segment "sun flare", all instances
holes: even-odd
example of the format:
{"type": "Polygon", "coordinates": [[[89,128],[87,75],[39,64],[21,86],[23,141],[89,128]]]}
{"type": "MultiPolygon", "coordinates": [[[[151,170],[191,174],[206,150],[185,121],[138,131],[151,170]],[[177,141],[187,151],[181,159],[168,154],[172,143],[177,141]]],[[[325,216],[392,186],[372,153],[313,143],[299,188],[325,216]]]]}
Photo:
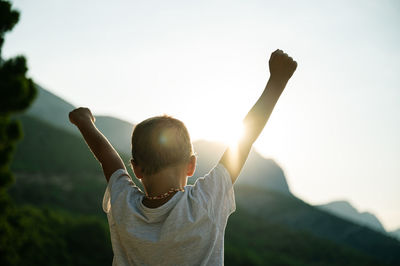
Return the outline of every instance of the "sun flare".
{"type": "Polygon", "coordinates": [[[229,146],[231,148],[237,148],[237,146],[240,140],[244,135],[244,127],[243,123],[238,123],[234,125],[232,125],[228,128],[225,129],[225,138],[222,140],[221,141],[225,144],[229,146]]]}
{"type": "Polygon", "coordinates": [[[240,121],[233,121],[225,122],[222,124],[217,122],[211,123],[209,128],[199,127],[201,126],[195,127],[197,126],[191,124],[188,126],[194,141],[195,140],[203,139],[210,141],[216,141],[227,146],[234,148],[237,144],[244,134],[244,124],[240,121]],[[213,129],[218,128],[218,130],[210,130],[211,127],[213,129]]]}

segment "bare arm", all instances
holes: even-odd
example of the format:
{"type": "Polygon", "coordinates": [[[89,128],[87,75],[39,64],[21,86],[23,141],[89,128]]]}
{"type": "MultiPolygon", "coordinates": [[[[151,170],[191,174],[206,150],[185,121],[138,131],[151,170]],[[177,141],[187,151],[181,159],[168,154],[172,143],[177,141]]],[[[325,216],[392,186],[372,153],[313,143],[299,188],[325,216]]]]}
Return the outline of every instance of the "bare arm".
{"type": "Polygon", "coordinates": [[[272,112],[274,107],[285,87],[288,81],[296,69],[297,63],[290,57],[281,50],[277,50],[271,54],[269,64],[271,76],[262,94],[258,100],[248,113],[243,121],[244,127],[244,133],[242,137],[239,141],[236,148],[229,147],[222,156],[220,163],[223,164],[230,174],[232,182],[233,184],[239,175],[247,158],[253,144],[262,131],[268,120],[272,112]]]}
{"type": "Polygon", "coordinates": [[[119,169],[125,169],[125,165],[117,152],[109,142],[105,136],[97,129],[94,123],[95,119],[88,108],[78,108],[69,113],[69,118],[72,123],[77,126],[85,140],[90,149],[96,158],[100,163],[107,181],[108,182],[112,173],[119,169]]]}

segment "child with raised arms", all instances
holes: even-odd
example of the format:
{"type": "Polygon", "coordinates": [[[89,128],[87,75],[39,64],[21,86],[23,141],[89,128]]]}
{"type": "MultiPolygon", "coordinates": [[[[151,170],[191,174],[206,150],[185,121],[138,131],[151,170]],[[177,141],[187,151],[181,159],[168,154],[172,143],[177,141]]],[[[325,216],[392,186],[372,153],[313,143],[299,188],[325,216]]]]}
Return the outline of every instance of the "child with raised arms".
{"type": "Polygon", "coordinates": [[[241,171],[253,144],[263,129],[288,81],[296,69],[297,63],[280,49],[272,53],[269,61],[270,77],[262,94],[243,121],[244,132],[235,149],[227,148],[217,165],[205,176],[197,179],[194,185],[187,185],[187,178],[195,173],[196,159],[188,131],[182,122],[169,116],[152,117],[136,125],[132,134],[132,153],[131,166],[136,176],[144,186],[143,192],[134,184],[117,152],[95,125],[95,119],[88,108],[78,108],[69,113],[69,120],[79,129],[90,149],[101,165],[108,184],[103,199],[103,209],[107,214],[111,235],[112,246],[114,254],[113,265],[223,265],[224,257],[224,234],[228,217],[235,209],[235,202],[233,186],[241,171]]]}

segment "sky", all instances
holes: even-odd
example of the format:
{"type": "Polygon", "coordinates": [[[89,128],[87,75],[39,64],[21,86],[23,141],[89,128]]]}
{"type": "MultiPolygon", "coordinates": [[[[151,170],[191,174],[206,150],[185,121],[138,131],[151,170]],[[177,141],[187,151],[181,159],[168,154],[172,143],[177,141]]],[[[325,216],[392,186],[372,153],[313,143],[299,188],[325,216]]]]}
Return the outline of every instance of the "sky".
{"type": "Polygon", "coordinates": [[[265,129],[255,144],[255,149],[265,157],[274,159],[284,169],[291,191],[297,196],[311,204],[321,204],[336,200],[347,200],[360,211],[374,212],[388,231],[400,228],[400,32],[400,2],[395,0],[281,1],[254,0],[210,1],[163,1],[159,0],[139,1],[15,0],[12,5],[21,11],[20,21],[11,33],[7,34],[2,53],[5,58],[21,54],[27,56],[30,75],[38,84],[75,105],[90,107],[94,114],[111,115],[135,123],[154,115],[167,114],[175,116],[186,123],[193,139],[226,141],[261,94],[269,77],[268,60],[271,53],[278,48],[284,50],[298,62],[298,68],[283,93],[265,129]]]}

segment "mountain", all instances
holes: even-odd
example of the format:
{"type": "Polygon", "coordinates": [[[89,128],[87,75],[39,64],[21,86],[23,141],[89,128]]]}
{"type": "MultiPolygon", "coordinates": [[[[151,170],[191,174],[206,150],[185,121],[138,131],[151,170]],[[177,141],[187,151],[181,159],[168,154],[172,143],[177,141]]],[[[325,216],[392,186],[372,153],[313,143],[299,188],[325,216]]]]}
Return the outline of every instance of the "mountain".
{"type": "Polygon", "coordinates": [[[126,121],[118,119],[113,117],[105,116],[96,116],[96,121],[95,123],[98,129],[107,137],[110,142],[116,149],[124,154],[129,155],[131,154],[131,136],[134,125],[126,121]]]}
{"type": "Polygon", "coordinates": [[[394,237],[400,241],[400,227],[399,229],[392,231],[389,232],[390,235],[394,237]]]}
{"type": "Polygon", "coordinates": [[[284,225],[294,230],[302,232],[308,232],[315,236],[332,241],[332,242],[352,247],[357,250],[361,251],[389,264],[400,265],[400,242],[384,234],[331,214],[306,203],[295,197],[282,194],[275,191],[269,191],[252,187],[242,186],[235,190],[238,206],[255,216],[259,220],[263,220],[275,224],[284,225]]]}
{"type": "MultiPolygon", "coordinates": [[[[310,266],[351,265],[374,266],[386,264],[366,254],[346,245],[341,245],[327,239],[318,237],[308,232],[299,230],[294,230],[285,225],[268,221],[268,219],[262,219],[238,205],[236,212],[230,216],[226,229],[225,240],[225,265],[305,265],[310,266]]],[[[261,211],[269,206],[265,206],[261,211]]]]}
{"type": "MultiPolygon", "coordinates": [[[[238,185],[247,185],[277,191],[289,195],[291,194],[282,168],[272,159],[267,159],[263,157],[253,149],[252,149],[240,175],[236,183],[238,185]]],[[[195,174],[195,176],[203,176],[217,162],[222,155],[227,146],[216,142],[210,142],[202,140],[194,143],[194,148],[198,157],[198,162],[195,174]]]]}
{"type": "MultiPolygon", "coordinates": [[[[76,108],[76,107],[38,85],[36,83],[38,94],[36,100],[26,114],[40,119],[58,128],[63,129],[74,134],[79,135],[79,133],[75,126],[70,123],[68,119],[68,113],[76,108]]],[[[113,144],[116,149],[125,154],[130,154],[130,141],[133,125],[132,123],[108,116],[96,116],[96,125],[109,140],[113,144]]]]}
{"type": "Polygon", "coordinates": [[[38,93],[35,101],[31,107],[26,113],[28,115],[39,118],[44,121],[59,128],[64,129],[69,132],[76,134],[77,132],[75,128],[68,120],[68,113],[74,109],[75,107],[61,98],[51,93],[35,83],[38,93]]]}
{"type": "Polygon", "coordinates": [[[316,207],[343,218],[368,227],[373,229],[379,232],[385,233],[386,232],[383,226],[380,222],[377,217],[372,214],[368,212],[360,212],[355,208],[347,201],[335,201],[325,204],[316,206],[316,207]]]}

